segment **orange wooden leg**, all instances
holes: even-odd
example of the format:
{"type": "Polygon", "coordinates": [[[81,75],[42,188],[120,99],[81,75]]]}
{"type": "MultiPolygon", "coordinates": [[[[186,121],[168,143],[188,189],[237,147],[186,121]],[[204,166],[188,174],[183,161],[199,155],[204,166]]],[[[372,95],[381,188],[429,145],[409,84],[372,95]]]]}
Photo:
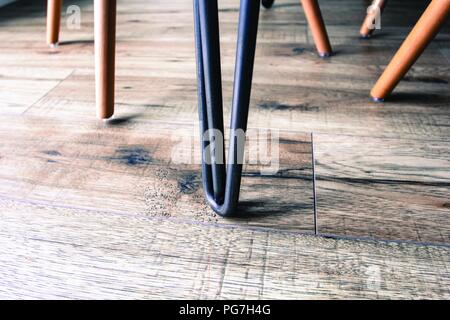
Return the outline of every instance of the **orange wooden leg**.
{"type": "Polygon", "coordinates": [[[368,11],[365,19],[360,29],[360,33],[361,37],[365,38],[369,38],[375,30],[375,26],[374,22],[376,22],[376,19],[380,19],[381,15],[382,14],[387,3],[387,0],[373,0],[372,4],[371,5],[368,9],[368,11]]]}
{"type": "Polygon", "coordinates": [[[430,4],[418,22],[402,45],[372,90],[370,95],[377,101],[381,101],[393,91],[396,86],[423,52],[429,43],[435,37],[450,11],[450,0],[433,0],[430,4]]]}
{"type": "Polygon", "coordinates": [[[47,44],[53,47],[57,45],[59,40],[60,27],[61,17],[62,4],[62,0],[48,0],[47,3],[47,44]]]}
{"type": "Polygon", "coordinates": [[[113,116],[114,112],[115,94],[115,57],[116,35],[116,20],[117,0],[94,0],[95,10],[95,53],[96,75],[96,96],[97,116],[101,119],[107,119],[113,116]]]}
{"type": "Polygon", "coordinates": [[[317,0],[300,0],[303,8],[309,25],[319,54],[322,57],[330,56],[332,54],[332,50],[326,29],[325,24],[323,20],[320,8],[317,0]]]}

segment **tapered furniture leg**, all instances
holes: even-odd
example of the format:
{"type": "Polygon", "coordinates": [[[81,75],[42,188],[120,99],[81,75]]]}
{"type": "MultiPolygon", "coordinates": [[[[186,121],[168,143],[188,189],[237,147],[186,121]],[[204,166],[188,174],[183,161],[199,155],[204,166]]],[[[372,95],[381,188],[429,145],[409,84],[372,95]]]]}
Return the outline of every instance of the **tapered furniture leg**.
{"type": "Polygon", "coordinates": [[[328,36],[319,5],[317,0],[300,0],[303,8],[309,25],[317,48],[318,52],[321,57],[326,57],[332,55],[332,50],[328,36]]]}
{"type": "Polygon", "coordinates": [[[197,67],[200,127],[201,131],[202,165],[202,179],[207,200],[215,212],[222,216],[228,216],[234,213],[238,205],[244,155],[245,135],[248,117],[259,16],[260,0],[241,0],[238,30],[238,38],[230,130],[230,145],[228,155],[228,165],[225,161],[223,135],[224,131],[222,90],[218,12],[217,0],[194,0],[194,12],[197,67]]]}
{"type": "Polygon", "coordinates": [[[388,66],[371,91],[372,98],[376,101],[382,101],[389,95],[419,57],[423,52],[427,46],[436,35],[446,19],[450,11],[450,0],[432,0],[428,7],[418,22],[400,48],[388,66]]]}
{"type": "Polygon", "coordinates": [[[48,0],[47,3],[47,44],[53,47],[57,45],[59,41],[60,26],[61,20],[62,0],[48,0]]]}
{"type": "Polygon", "coordinates": [[[383,12],[387,3],[387,0],[373,0],[372,4],[371,5],[367,10],[367,14],[365,19],[360,29],[360,34],[362,38],[368,38],[372,35],[376,28],[377,23],[381,17],[381,15],[383,12]]]}
{"type": "Polygon", "coordinates": [[[95,10],[95,54],[96,98],[97,116],[101,119],[107,119],[113,116],[114,112],[115,95],[115,57],[116,35],[116,16],[117,4],[116,0],[94,0],[95,10]]]}

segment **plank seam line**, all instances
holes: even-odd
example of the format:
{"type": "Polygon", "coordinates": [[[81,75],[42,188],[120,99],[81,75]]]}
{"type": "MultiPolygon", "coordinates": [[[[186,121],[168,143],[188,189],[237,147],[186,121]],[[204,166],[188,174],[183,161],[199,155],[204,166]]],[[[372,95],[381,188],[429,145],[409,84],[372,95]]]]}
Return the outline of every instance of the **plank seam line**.
{"type": "Polygon", "coordinates": [[[41,97],[38,99],[22,112],[21,115],[25,115],[29,110],[35,106],[41,101],[44,99],[52,92],[57,88],[65,81],[68,79],[74,74],[75,70],[76,69],[72,69],[72,71],[63,79],[62,79],[54,86],[49,90],[41,97]]]}
{"type": "MultiPolygon", "coordinates": [[[[450,142],[444,139],[440,140],[412,137],[398,137],[394,136],[372,135],[368,135],[352,133],[321,132],[317,133],[316,131],[315,135],[330,136],[350,137],[378,139],[400,141],[427,142],[432,142],[439,143],[450,144],[450,142]]],[[[177,125],[182,125],[191,128],[195,128],[198,124],[193,124],[192,121],[187,122],[185,121],[178,121],[176,120],[172,121],[152,119],[145,119],[144,123],[149,124],[161,124],[166,125],[169,127],[177,125]]],[[[248,128],[253,130],[264,129],[276,129],[283,133],[290,134],[308,134],[308,131],[304,131],[300,129],[290,128],[292,129],[285,129],[277,128],[276,126],[272,127],[268,127],[259,125],[253,125],[249,123],[248,128]]],[[[136,106],[135,104],[131,104],[117,103],[116,106],[136,106]]],[[[61,101],[74,101],[69,99],[64,99],[61,101]]]]}
{"type": "Polygon", "coordinates": [[[311,132],[311,147],[312,167],[312,173],[313,193],[313,200],[314,220],[314,231],[315,235],[319,235],[318,224],[317,200],[316,180],[315,165],[314,138],[314,134],[315,133],[311,132]]]}
{"type": "Polygon", "coordinates": [[[311,233],[305,232],[276,229],[268,227],[246,226],[231,224],[224,224],[201,222],[187,219],[173,218],[165,218],[145,216],[141,214],[115,210],[96,210],[80,207],[64,205],[57,205],[46,201],[38,200],[31,200],[19,199],[2,195],[0,195],[0,199],[26,205],[37,206],[44,205],[56,209],[63,209],[83,211],[87,213],[108,214],[119,216],[130,217],[138,219],[150,221],[167,222],[178,224],[184,224],[222,229],[236,230],[240,230],[265,233],[273,233],[285,235],[317,237],[336,240],[359,241],[369,243],[397,244],[404,245],[413,245],[421,247],[441,247],[450,249],[450,244],[444,243],[422,242],[403,240],[394,240],[376,239],[369,237],[362,237],[342,236],[331,234],[321,234],[316,236],[312,231],[311,233]]]}

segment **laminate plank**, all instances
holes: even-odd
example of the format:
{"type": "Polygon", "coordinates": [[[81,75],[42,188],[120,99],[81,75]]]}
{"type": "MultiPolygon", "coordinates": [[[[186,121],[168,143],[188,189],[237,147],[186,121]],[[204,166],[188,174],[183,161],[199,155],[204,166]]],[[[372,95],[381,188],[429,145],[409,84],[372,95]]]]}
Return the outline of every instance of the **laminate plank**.
{"type": "Polygon", "coordinates": [[[418,246],[402,244],[328,239],[289,233],[277,233],[256,229],[238,229],[217,225],[158,219],[121,213],[85,210],[24,201],[13,201],[0,196],[0,244],[2,248],[0,287],[0,297],[6,299],[20,298],[31,299],[204,299],[383,299],[446,299],[450,298],[449,255],[449,247],[418,246]]]}
{"type": "MultiPolygon", "coordinates": [[[[290,130],[296,132],[334,133],[339,134],[422,140],[435,140],[448,141],[450,130],[447,124],[450,118],[446,105],[450,102],[450,96],[442,91],[449,85],[421,84],[422,88],[427,89],[427,94],[418,94],[416,89],[418,81],[405,81],[405,87],[409,88],[409,93],[400,93],[391,101],[381,105],[369,102],[365,91],[355,86],[336,88],[314,88],[315,84],[322,82],[331,85],[325,77],[318,75],[316,82],[311,74],[308,83],[303,82],[297,85],[260,84],[257,81],[253,87],[249,121],[250,126],[290,130]]],[[[156,76],[156,70],[146,77],[118,76],[117,95],[118,110],[132,106],[137,114],[153,108],[156,112],[144,114],[154,120],[172,120],[191,123],[197,119],[197,105],[196,82],[192,80],[169,76],[163,78],[156,76]]],[[[70,116],[88,119],[92,118],[92,105],[94,101],[93,76],[82,71],[77,71],[37,103],[27,113],[34,115],[45,113],[52,117],[65,117],[70,116]],[[57,107],[70,102],[74,107],[57,107]]],[[[231,82],[224,81],[224,101],[231,101],[231,82]]],[[[224,111],[227,116],[230,111],[230,103],[224,103],[224,111]]]]}
{"type": "Polygon", "coordinates": [[[402,139],[388,139],[331,134],[318,134],[315,138],[316,167],[319,221],[319,229],[322,233],[395,240],[409,240],[428,243],[450,243],[450,233],[448,222],[450,218],[449,204],[450,194],[450,143],[431,141],[425,142],[402,139]]]}
{"type": "Polygon", "coordinates": [[[82,123],[76,118],[68,117],[64,120],[43,117],[24,116],[7,118],[5,125],[0,125],[0,138],[3,142],[0,148],[0,194],[20,199],[31,199],[91,209],[127,211],[131,213],[169,218],[179,218],[237,225],[251,225],[282,230],[283,229],[300,232],[313,232],[313,215],[311,151],[310,137],[305,134],[279,133],[279,148],[282,156],[278,160],[278,153],[271,153],[272,143],[271,136],[267,135],[257,138],[258,131],[250,129],[248,138],[256,138],[257,142],[248,145],[246,159],[251,154],[253,159],[268,160],[267,165],[247,164],[244,169],[240,214],[241,218],[229,219],[220,219],[206,206],[201,185],[198,139],[198,127],[182,125],[177,123],[165,123],[148,121],[121,123],[119,118],[105,125],[93,120],[82,123]],[[269,148],[268,152],[257,151],[267,143],[269,148]],[[11,126],[15,128],[14,132],[9,131],[11,126]],[[15,143],[20,140],[20,147],[15,143]]]}
{"type": "MultiPolygon", "coordinates": [[[[449,115],[446,107],[450,98],[446,93],[449,87],[448,66],[439,43],[433,44],[399,87],[397,96],[382,106],[368,102],[366,96],[374,76],[381,71],[385,55],[379,55],[387,50],[394,52],[397,38],[365,44],[353,43],[330,61],[319,61],[313,51],[296,46],[297,31],[285,24],[292,31],[281,35],[263,18],[260,44],[258,50],[250,122],[251,126],[277,128],[300,133],[313,131],[316,135],[320,232],[325,233],[361,237],[443,243],[448,243],[447,216],[448,151],[449,115]],[[419,86],[426,94],[414,94],[419,86]],[[382,228],[388,222],[390,228],[382,228]]],[[[179,26],[164,32],[163,19],[157,21],[164,38],[139,33],[118,44],[118,86],[117,93],[118,109],[127,110],[117,118],[131,118],[134,131],[148,121],[171,125],[172,129],[197,121],[196,108],[197,104],[194,56],[192,38],[182,33],[190,31],[186,27],[191,22],[180,12],[179,26]],[[169,42],[174,36],[178,37],[177,43],[169,42]]],[[[94,98],[92,63],[89,58],[91,44],[82,42],[61,49],[57,54],[51,55],[52,63],[69,68],[78,68],[56,88],[26,111],[29,116],[45,116],[64,122],[66,118],[79,119],[79,126],[92,119],[94,98]]],[[[221,11],[223,25],[223,56],[225,100],[230,101],[234,58],[234,37],[233,32],[237,12],[230,7],[221,11]]],[[[163,193],[174,194],[173,190],[166,186],[149,194],[161,200],[163,193]]],[[[83,200],[83,194],[65,195],[73,203],[83,200]]],[[[288,213],[300,205],[291,197],[292,204],[283,207],[288,213]]],[[[105,207],[100,198],[106,195],[106,191],[89,205],[105,207]]],[[[124,202],[123,206],[133,208],[133,196],[124,202]]],[[[134,7],[125,10],[124,16],[136,14],[134,7]]],[[[144,12],[138,18],[147,21],[152,14],[144,12]]],[[[294,223],[294,231],[303,223],[310,228],[310,222],[294,223]]],[[[269,223],[276,228],[284,228],[284,224],[269,223]]],[[[286,15],[279,18],[288,21],[294,17],[286,15]]],[[[150,205],[159,208],[158,201],[150,201],[150,205]]],[[[289,188],[286,192],[285,204],[289,202],[289,188]]],[[[11,52],[9,61],[16,63],[11,52]]],[[[225,104],[225,112],[229,112],[229,104],[225,104]]],[[[162,207],[172,206],[168,200],[162,207]]],[[[249,201],[246,209],[255,205],[249,201]]],[[[170,13],[162,9],[164,16],[170,13]]],[[[190,173],[198,172],[198,167],[190,173]]],[[[275,209],[265,209],[270,213],[275,209]]]]}

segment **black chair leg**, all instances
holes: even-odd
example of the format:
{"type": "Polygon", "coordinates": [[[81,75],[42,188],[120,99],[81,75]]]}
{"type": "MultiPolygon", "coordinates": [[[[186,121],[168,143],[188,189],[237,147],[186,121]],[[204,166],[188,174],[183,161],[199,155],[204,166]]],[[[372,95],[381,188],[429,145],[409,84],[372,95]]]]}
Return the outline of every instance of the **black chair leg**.
{"type": "Polygon", "coordinates": [[[238,38],[230,131],[230,144],[227,165],[225,159],[225,153],[222,89],[219,31],[218,6],[217,0],[194,0],[195,31],[197,63],[199,110],[202,150],[202,179],[206,197],[213,210],[218,214],[225,217],[234,214],[238,205],[244,155],[245,135],[248,117],[258,25],[260,0],[241,0],[238,33],[238,38]]]}

